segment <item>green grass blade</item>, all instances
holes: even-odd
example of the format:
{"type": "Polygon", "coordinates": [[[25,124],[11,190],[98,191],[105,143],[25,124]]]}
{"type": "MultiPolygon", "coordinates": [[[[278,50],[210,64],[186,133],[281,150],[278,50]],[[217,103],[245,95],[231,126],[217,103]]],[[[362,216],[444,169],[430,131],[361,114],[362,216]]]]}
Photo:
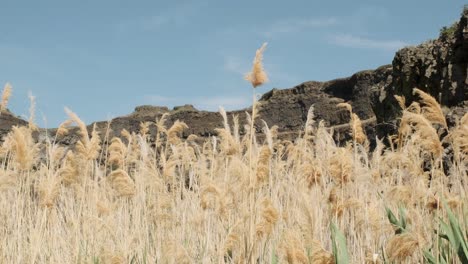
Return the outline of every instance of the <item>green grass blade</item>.
{"type": "Polygon", "coordinates": [[[335,257],[336,264],[348,264],[349,262],[349,256],[347,250],[346,238],[345,237],[341,231],[337,228],[335,224],[331,223],[331,228],[333,253],[335,257]]]}
{"type": "Polygon", "coordinates": [[[401,231],[405,231],[407,226],[406,218],[405,214],[406,216],[404,208],[400,206],[399,209],[399,214],[400,222],[399,220],[400,225],[403,230],[401,231]]]}
{"type": "Polygon", "coordinates": [[[444,206],[446,209],[448,215],[450,226],[441,220],[443,230],[445,231],[451,244],[454,248],[459,258],[462,263],[468,263],[468,247],[466,238],[464,236],[459,223],[457,219],[444,200],[444,206]]]}

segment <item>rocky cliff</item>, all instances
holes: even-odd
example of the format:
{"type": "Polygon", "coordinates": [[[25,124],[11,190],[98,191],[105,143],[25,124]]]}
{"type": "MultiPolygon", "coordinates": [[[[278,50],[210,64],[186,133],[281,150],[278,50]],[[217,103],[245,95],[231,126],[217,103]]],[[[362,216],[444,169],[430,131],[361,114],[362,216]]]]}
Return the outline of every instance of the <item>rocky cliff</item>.
{"type": "Polygon", "coordinates": [[[468,78],[467,74],[468,66],[468,8],[465,8],[459,21],[448,28],[443,29],[439,38],[416,46],[403,48],[396,53],[392,64],[391,83],[382,90],[378,98],[373,99],[373,110],[377,118],[377,122],[381,124],[379,134],[383,135],[393,130],[395,121],[399,114],[400,110],[393,95],[404,95],[409,103],[413,100],[412,89],[416,87],[432,95],[445,107],[448,123],[453,124],[454,120],[462,115],[467,111],[468,103],[468,78]]]}

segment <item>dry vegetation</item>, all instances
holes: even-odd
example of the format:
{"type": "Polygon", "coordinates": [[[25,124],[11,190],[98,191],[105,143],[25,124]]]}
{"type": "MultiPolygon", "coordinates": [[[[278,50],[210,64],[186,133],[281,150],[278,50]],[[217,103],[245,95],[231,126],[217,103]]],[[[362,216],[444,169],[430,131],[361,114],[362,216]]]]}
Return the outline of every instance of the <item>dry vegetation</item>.
{"type": "MultiPolygon", "coordinates": [[[[466,244],[467,219],[468,113],[462,118],[457,126],[448,131],[442,111],[436,101],[422,91],[414,89],[420,100],[407,107],[404,98],[398,97],[403,113],[398,135],[377,142],[377,147],[371,152],[357,115],[353,114],[350,105],[343,104],[351,113],[350,125],[353,141],[341,147],[334,142],[332,132],[319,121],[315,122],[312,107],[303,132],[294,142],[277,139],[277,127],[270,127],[256,115],[255,104],[245,127],[246,134],[239,135],[239,118],[229,116],[221,109],[225,125],[217,130],[218,136],[206,139],[201,145],[194,135],[184,139],[179,134],[188,127],[180,121],[166,128],[166,114],[154,122],[142,123],[139,133],[122,132],[123,138],[114,138],[103,144],[97,130],[88,133],[85,125],[74,112],[66,110],[70,118],[61,125],[56,136],[38,144],[33,138],[33,118],[28,127],[16,127],[5,137],[0,149],[0,263],[336,263],[445,263],[462,263],[466,244]],[[80,128],[80,140],[70,149],[56,143],[74,123],[80,128]],[[263,127],[264,140],[258,140],[253,131],[254,125],[263,127]],[[152,125],[159,131],[154,139],[147,133],[152,125]]],[[[247,77],[255,88],[268,79],[260,64],[264,46],[257,54],[253,72],[247,77]]],[[[8,84],[4,98],[8,99],[11,88],[8,84]]]]}

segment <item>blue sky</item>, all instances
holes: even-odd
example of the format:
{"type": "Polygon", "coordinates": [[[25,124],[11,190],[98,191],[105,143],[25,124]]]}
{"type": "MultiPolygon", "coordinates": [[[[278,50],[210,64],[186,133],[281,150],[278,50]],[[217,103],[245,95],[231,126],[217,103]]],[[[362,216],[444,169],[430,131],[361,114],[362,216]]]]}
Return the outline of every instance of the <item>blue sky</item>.
{"type": "Polygon", "coordinates": [[[269,42],[263,59],[271,82],[256,90],[259,94],[274,88],[289,88],[302,82],[312,80],[322,81],[348,76],[360,70],[371,69],[391,62],[396,50],[405,45],[417,44],[438,36],[439,28],[458,20],[464,3],[455,0],[407,1],[398,0],[348,1],[231,1],[209,0],[185,1],[42,1],[0,0],[0,85],[10,82],[14,88],[9,107],[16,115],[28,115],[28,91],[32,92],[37,101],[37,121],[41,127],[54,127],[67,118],[62,108],[69,107],[88,123],[131,113],[136,106],[145,104],[173,106],[188,103],[204,110],[217,110],[220,104],[227,109],[236,109],[248,106],[251,99],[251,87],[242,77],[248,71],[256,49],[264,42],[269,42]]]}

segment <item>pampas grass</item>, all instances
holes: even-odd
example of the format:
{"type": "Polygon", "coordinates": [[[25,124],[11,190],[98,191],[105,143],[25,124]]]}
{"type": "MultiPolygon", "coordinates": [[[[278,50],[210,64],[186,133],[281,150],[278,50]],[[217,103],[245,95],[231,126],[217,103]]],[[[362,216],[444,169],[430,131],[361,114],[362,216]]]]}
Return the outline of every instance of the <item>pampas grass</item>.
{"type": "Polygon", "coordinates": [[[266,49],[267,43],[264,43],[256,52],[253,62],[253,64],[251,72],[250,72],[245,75],[245,79],[250,82],[253,87],[254,88],[255,88],[267,82],[268,78],[267,74],[264,69],[263,64],[263,53],[266,49]]]}
{"type": "Polygon", "coordinates": [[[446,128],[447,128],[447,124],[443,113],[440,104],[433,97],[421,90],[416,88],[413,89],[413,94],[418,95],[421,99],[422,108],[422,112],[421,112],[424,117],[431,122],[434,123],[442,125],[446,128]]]}
{"type": "Polygon", "coordinates": [[[135,195],[136,189],[135,191],[135,186],[133,181],[130,177],[127,172],[121,169],[118,169],[113,171],[106,177],[116,192],[117,196],[122,197],[130,197],[134,195],[135,195]]]}
{"type": "Polygon", "coordinates": [[[344,107],[349,111],[351,118],[350,123],[349,123],[351,128],[353,140],[357,143],[363,145],[366,141],[367,143],[367,137],[363,130],[361,121],[359,117],[352,111],[352,107],[350,104],[346,103],[341,103],[336,106],[340,107],[344,107]]]}
{"type": "MultiPolygon", "coordinates": [[[[435,101],[420,91],[416,91],[421,100],[407,103],[403,97],[399,98],[402,113],[398,132],[387,147],[380,138],[373,153],[368,151],[361,123],[349,104],[342,104],[351,114],[350,122],[352,141],[339,145],[333,139],[333,129],[327,128],[322,120],[316,120],[311,107],[304,129],[296,139],[282,140],[276,126],[269,127],[256,110],[255,98],[251,113],[243,121],[237,116],[229,116],[221,107],[219,115],[223,118],[216,135],[206,138],[183,134],[189,127],[179,120],[166,128],[169,117],[166,113],[154,122],[141,123],[139,131],[114,131],[119,137],[109,138],[110,132],[86,125],[75,113],[67,109],[68,118],[59,128],[53,139],[41,135],[39,142],[33,135],[33,126],[15,127],[4,137],[0,152],[0,263],[339,263],[344,260],[353,263],[421,263],[429,250],[440,257],[444,251],[448,263],[461,263],[457,258],[457,249],[439,242],[443,224],[458,218],[462,235],[466,234],[467,205],[467,140],[468,114],[460,119],[454,128],[444,128],[442,115],[435,101]],[[59,145],[56,139],[75,132],[78,137],[69,145],[59,145]],[[442,139],[436,129],[448,129],[448,136],[442,139]],[[149,131],[156,126],[155,138],[149,131]],[[448,207],[453,211],[448,220],[448,207]],[[445,199],[448,206],[440,206],[445,199]]],[[[256,54],[254,69],[260,69],[264,45],[256,54]]],[[[256,77],[251,84],[256,88],[263,79],[256,77]]]]}
{"type": "Polygon", "coordinates": [[[7,108],[8,102],[10,97],[12,93],[12,86],[9,84],[11,83],[6,83],[3,89],[1,101],[0,106],[0,114],[6,110],[7,108]]]}
{"type": "Polygon", "coordinates": [[[183,132],[183,130],[187,129],[188,127],[185,123],[178,120],[167,130],[168,143],[175,145],[181,142],[180,139],[179,135],[183,132]]]}

